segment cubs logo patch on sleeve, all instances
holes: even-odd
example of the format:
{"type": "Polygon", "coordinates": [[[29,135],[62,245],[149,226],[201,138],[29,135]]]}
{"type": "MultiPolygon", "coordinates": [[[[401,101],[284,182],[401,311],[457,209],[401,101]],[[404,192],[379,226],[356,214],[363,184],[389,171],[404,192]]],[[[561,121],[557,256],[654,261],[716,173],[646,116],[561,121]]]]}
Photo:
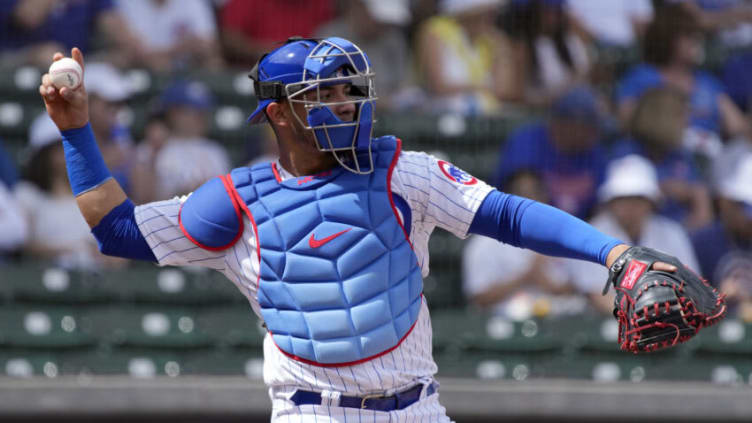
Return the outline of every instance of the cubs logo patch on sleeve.
{"type": "Polygon", "coordinates": [[[477,183],[477,179],[471,175],[448,162],[442,160],[438,160],[437,162],[440,169],[445,176],[452,181],[459,184],[466,185],[473,185],[477,183]]]}

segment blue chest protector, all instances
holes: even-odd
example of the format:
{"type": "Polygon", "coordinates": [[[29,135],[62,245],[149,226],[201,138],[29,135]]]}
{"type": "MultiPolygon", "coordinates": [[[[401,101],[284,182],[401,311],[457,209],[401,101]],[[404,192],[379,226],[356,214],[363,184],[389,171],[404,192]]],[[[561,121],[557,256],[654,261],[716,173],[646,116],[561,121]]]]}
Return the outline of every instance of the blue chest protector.
{"type": "MultiPolygon", "coordinates": [[[[270,163],[265,163],[249,168],[234,169],[224,185],[233,185],[235,197],[254,223],[259,243],[260,265],[258,299],[263,317],[276,345],[287,355],[304,362],[327,366],[352,364],[370,359],[392,350],[407,336],[417,320],[421,304],[422,278],[416,257],[397,218],[388,183],[392,166],[399,153],[399,141],[392,136],[373,140],[375,171],[369,175],[358,175],[339,168],[318,175],[298,177],[279,182],[270,163]]],[[[197,229],[183,228],[192,233],[201,233],[197,229]]],[[[224,192],[219,187],[213,192],[224,192]]]]}

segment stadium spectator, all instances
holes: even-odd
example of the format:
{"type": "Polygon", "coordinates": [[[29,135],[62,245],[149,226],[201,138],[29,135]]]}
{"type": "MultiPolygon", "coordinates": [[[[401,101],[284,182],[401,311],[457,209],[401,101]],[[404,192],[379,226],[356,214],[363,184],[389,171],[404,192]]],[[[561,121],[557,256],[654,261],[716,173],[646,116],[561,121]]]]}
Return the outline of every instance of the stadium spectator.
{"type": "MultiPolygon", "coordinates": [[[[611,162],[608,167],[606,180],[598,189],[599,212],[589,223],[604,233],[637,244],[663,251],[669,251],[692,269],[698,270],[697,260],[688,235],[681,225],[670,219],[656,213],[661,200],[661,193],[655,168],[648,160],[638,155],[629,155],[611,162]]],[[[577,260],[569,260],[570,270],[573,280],[579,291],[586,294],[595,308],[609,315],[613,309],[613,289],[608,297],[602,295],[604,281],[608,275],[607,269],[577,260]]]]}
{"type": "MultiPolygon", "coordinates": [[[[472,235],[465,247],[463,253],[463,290],[470,303],[479,307],[492,309],[493,313],[514,320],[523,320],[534,315],[540,317],[550,314],[560,314],[571,312],[572,301],[566,294],[573,292],[570,284],[566,259],[545,256],[528,249],[524,249],[501,243],[491,238],[472,235]]],[[[522,169],[510,176],[507,183],[503,188],[508,193],[532,199],[547,204],[548,196],[540,172],[522,169]]]]}
{"type": "Polygon", "coordinates": [[[77,45],[84,52],[89,51],[95,33],[100,32],[106,35],[108,40],[112,41],[119,57],[123,58],[132,57],[140,48],[138,40],[133,35],[113,6],[113,0],[92,0],[70,1],[46,0],[1,0],[0,5],[0,55],[4,63],[31,63],[45,68],[49,65],[50,59],[56,51],[66,51],[77,45]]]}
{"type": "Polygon", "coordinates": [[[391,108],[393,96],[411,80],[409,46],[402,28],[411,22],[411,14],[407,0],[353,0],[343,3],[344,10],[341,17],[323,26],[316,31],[316,36],[323,38],[335,36],[347,39],[358,45],[363,51],[367,51],[372,67],[376,70],[375,83],[378,88],[379,107],[391,108]]]}
{"type": "Polygon", "coordinates": [[[682,223],[689,229],[696,229],[709,223],[712,218],[712,211],[709,190],[690,151],[682,144],[689,112],[686,95],[676,88],[665,87],[650,89],[640,97],[630,125],[631,137],[616,143],[612,150],[612,156],[616,158],[631,154],[639,154],[651,161],[657,170],[661,190],[665,198],[660,213],[682,223]]]}
{"type": "Polygon", "coordinates": [[[15,161],[3,146],[3,142],[0,138],[0,182],[4,183],[5,186],[12,189],[15,185],[18,179],[18,174],[15,161]]]}
{"type": "Polygon", "coordinates": [[[553,99],[574,86],[586,82],[592,63],[588,53],[588,46],[585,41],[574,29],[565,12],[563,0],[517,0],[512,6],[513,33],[514,37],[516,74],[524,76],[525,102],[532,105],[549,105],[553,99]]]}
{"type": "Polygon", "coordinates": [[[653,8],[650,0],[566,0],[566,10],[569,15],[584,32],[599,45],[622,47],[631,47],[637,43],[644,33],[647,26],[653,17],[653,8]]]}
{"type": "Polygon", "coordinates": [[[170,131],[164,111],[155,108],[148,113],[146,122],[144,126],[144,135],[142,140],[137,144],[136,151],[136,158],[131,176],[133,187],[133,193],[131,196],[135,203],[140,204],[156,200],[156,185],[153,179],[155,177],[154,170],[156,165],[155,161],[158,153],[167,143],[170,137],[170,131]]]}
{"type": "Polygon", "coordinates": [[[6,254],[20,248],[26,241],[28,228],[19,205],[18,204],[11,191],[4,182],[0,179],[0,235],[0,260],[6,254]]]}
{"type": "Polygon", "coordinates": [[[716,33],[722,44],[727,47],[736,48],[749,46],[752,41],[752,5],[746,0],[656,0],[658,7],[674,4],[680,4],[685,10],[693,15],[705,31],[716,33]]]}
{"type": "Polygon", "coordinates": [[[616,96],[619,115],[623,123],[629,122],[640,96],[651,88],[666,86],[678,88],[689,96],[690,112],[688,142],[690,139],[694,150],[711,155],[718,152],[721,138],[725,136],[732,137],[748,133],[748,125],[743,115],[724,91],[720,82],[710,74],[697,68],[704,60],[703,37],[700,24],[693,15],[679,5],[664,7],[656,11],[655,19],[648,27],[643,45],[643,58],[644,62],[633,67],[618,84],[616,96]]]}
{"type": "Polygon", "coordinates": [[[221,9],[221,38],[227,60],[236,65],[251,68],[264,53],[272,49],[291,36],[311,37],[322,24],[334,18],[333,0],[229,0],[221,9]]]}
{"type": "Polygon", "coordinates": [[[112,169],[113,175],[127,192],[131,192],[130,176],[134,151],[133,143],[128,129],[118,121],[118,115],[131,95],[129,85],[117,69],[108,63],[91,63],[86,66],[84,75],[86,90],[89,95],[90,111],[90,122],[93,130],[99,140],[103,155],[108,166],[112,169]]]}
{"type": "Polygon", "coordinates": [[[424,22],[419,31],[416,48],[420,77],[430,99],[427,103],[429,110],[437,112],[453,112],[468,115],[492,114],[498,112],[501,101],[519,101],[522,97],[521,85],[514,71],[512,50],[510,40],[494,25],[500,6],[500,0],[442,0],[439,4],[440,15],[431,18],[424,22]]]}
{"type": "Polygon", "coordinates": [[[752,142],[746,138],[736,138],[727,142],[724,146],[722,151],[718,156],[714,158],[711,164],[710,181],[711,186],[717,186],[722,181],[731,176],[742,158],[749,154],[752,154],[752,142]]]}
{"type": "Polygon", "coordinates": [[[581,218],[586,218],[595,202],[596,189],[603,179],[607,157],[600,143],[601,127],[604,117],[601,106],[595,93],[587,87],[577,87],[564,94],[553,103],[552,115],[548,121],[529,124],[513,132],[502,149],[500,161],[493,182],[498,186],[503,186],[507,177],[521,169],[532,169],[542,174],[547,189],[551,196],[551,204],[581,218]]]}
{"type": "MultiPolygon", "coordinates": [[[[747,269],[752,257],[752,153],[747,153],[739,162],[731,176],[722,181],[717,188],[719,217],[716,221],[692,234],[692,240],[699,259],[702,275],[708,279],[716,286],[720,286],[724,293],[723,284],[731,277],[733,292],[743,288],[733,281],[736,269],[747,269]]],[[[750,282],[751,273],[747,270],[744,281],[750,282]]],[[[752,284],[747,284],[745,289],[752,289],[752,284]]]]}
{"type": "Polygon", "coordinates": [[[157,139],[152,145],[151,155],[142,151],[139,165],[134,173],[136,189],[143,193],[141,199],[169,198],[187,192],[191,192],[207,179],[228,172],[231,164],[228,154],[219,143],[206,137],[208,130],[210,111],[213,104],[213,98],[207,86],[201,82],[180,79],[172,82],[163,93],[160,99],[160,106],[169,130],[169,138],[165,141],[159,141],[160,133],[150,134],[157,139]]]}
{"type": "Polygon", "coordinates": [[[190,68],[201,67],[215,69],[222,67],[222,61],[213,9],[207,0],[117,0],[117,8],[133,34],[139,39],[142,50],[133,64],[146,66],[157,71],[168,71],[178,68],[190,68]]]}
{"type": "Polygon", "coordinates": [[[25,178],[17,184],[14,194],[20,206],[28,228],[28,236],[23,249],[24,253],[33,258],[48,260],[65,267],[80,268],[93,268],[125,262],[119,259],[114,260],[99,253],[96,242],[92,239],[90,229],[79,212],[68,181],[60,132],[47,114],[43,113],[33,120],[29,130],[29,159],[25,167],[25,178]]]}
{"type": "Polygon", "coordinates": [[[723,82],[729,96],[739,108],[749,116],[752,111],[752,77],[749,71],[752,67],[752,53],[746,52],[741,52],[731,56],[726,62],[723,67],[723,82]]]}
{"type": "Polygon", "coordinates": [[[23,218],[18,205],[12,194],[18,180],[18,174],[15,162],[11,156],[3,147],[2,140],[0,140],[0,259],[4,254],[14,250],[24,243],[27,235],[27,225],[23,218]]]}

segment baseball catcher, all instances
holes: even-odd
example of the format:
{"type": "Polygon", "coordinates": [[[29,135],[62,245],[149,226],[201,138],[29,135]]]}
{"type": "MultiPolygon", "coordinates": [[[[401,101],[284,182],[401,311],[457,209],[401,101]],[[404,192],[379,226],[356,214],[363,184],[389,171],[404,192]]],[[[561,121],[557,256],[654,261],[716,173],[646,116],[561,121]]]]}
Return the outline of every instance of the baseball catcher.
{"type": "MultiPolygon", "coordinates": [[[[374,72],[366,53],[344,38],[308,39],[293,37],[261,58],[250,74],[258,101],[249,123],[270,125],[276,136],[280,157],[213,178],[188,195],[135,206],[107,169],[90,125],[85,84],[73,89],[55,87],[46,73],[39,88],[51,118],[61,131],[71,190],[104,254],[153,262],[163,266],[202,266],[221,272],[247,297],[254,313],[265,323],[264,378],[272,404],[271,421],[359,421],[362,415],[372,422],[412,421],[449,422],[434,375],[438,368],[432,356],[430,313],[423,292],[423,280],[429,273],[428,238],[437,226],[461,238],[476,234],[545,254],[591,261],[609,267],[618,292],[617,303],[624,348],[636,351],[677,343],[724,315],[723,299],[673,257],[630,246],[553,207],[499,191],[448,162],[422,152],[402,151],[402,141],[395,136],[373,137],[375,102],[374,72]]],[[[74,47],[71,54],[86,72],[82,52],[74,47]]]]}
{"type": "Polygon", "coordinates": [[[609,268],[609,277],[603,291],[604,296],[612,284],[616,291],[614,315],[619,322],[619,334],[618,341],[622,350],[634,352],[647,352],[675,345],[690,339],[702,328],[716,323],[725,316],[727,309],[724,296],[674,257],[649,248],[641,247],[631,247],[619,256],[609,268]],[[653,266],[658,261],[674,266],[677,270],[670,272],[653,266]]]}

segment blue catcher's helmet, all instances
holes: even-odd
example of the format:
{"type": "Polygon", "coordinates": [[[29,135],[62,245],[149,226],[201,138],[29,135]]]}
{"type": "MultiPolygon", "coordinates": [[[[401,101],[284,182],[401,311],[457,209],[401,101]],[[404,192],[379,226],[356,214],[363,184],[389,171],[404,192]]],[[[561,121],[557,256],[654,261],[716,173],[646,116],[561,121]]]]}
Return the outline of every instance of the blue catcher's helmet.
{"type": "Polygon", "coordinates": [[[303,104],[307,115],[301,119],[293,110],[293,114],[305,129],[312,130],[319,151],[332,152],[342,166],[352,172],[366,174],[373,171],[371,144],[375,99],[374,74],[366,54],[354,44],[342,38],[334,37],[318,40],[293,37],[285,44],[262,57],[250,73],[259,102],[258,106],[249,119],[250,124],[266,122],[265,108],[272,102],[286,98],[292,107],[295,103],[303,104]],[[322,101],[320,90],[326,86],[346,84],[350,87],[346,101],[322,101]],[[356,112],[353,121],[342,121],[329,107],[348,103],[356,105],[356,112]]]}

